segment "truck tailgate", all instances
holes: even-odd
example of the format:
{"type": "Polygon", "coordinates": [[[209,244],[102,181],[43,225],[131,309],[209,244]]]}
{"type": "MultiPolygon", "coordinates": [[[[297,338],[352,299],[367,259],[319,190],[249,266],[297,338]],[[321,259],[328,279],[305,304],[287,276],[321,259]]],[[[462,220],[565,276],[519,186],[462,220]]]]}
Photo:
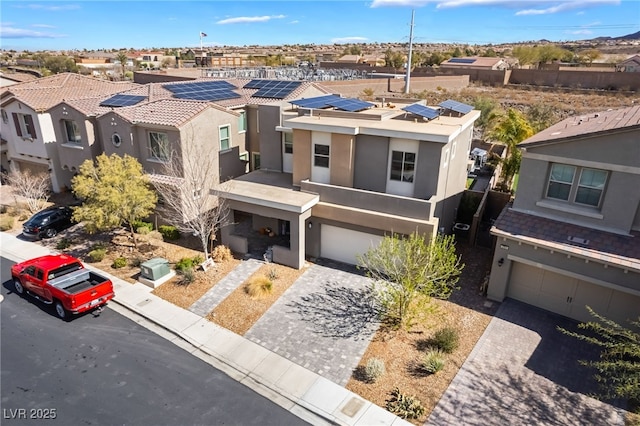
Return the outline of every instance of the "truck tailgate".
{"type": "Polygon", "coordinates": [[[103,301],[105,297],[109,297],[113,295],[113,286],[110,280],[107,279],[100,282],[93,280],[88,280],[82,281],[74,285],[70,290],[73,290],[72,297],[74,308],[81,307],[86,304],[99,304],[103,301]]]}

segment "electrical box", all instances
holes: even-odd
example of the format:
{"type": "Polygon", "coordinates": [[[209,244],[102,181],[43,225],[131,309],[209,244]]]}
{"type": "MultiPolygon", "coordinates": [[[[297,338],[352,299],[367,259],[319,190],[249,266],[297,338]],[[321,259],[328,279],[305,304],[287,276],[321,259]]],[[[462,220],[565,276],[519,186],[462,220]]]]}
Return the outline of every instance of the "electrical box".
{"type": "Polygon", "coordinates": [[[155,281],[169,274],[170,273],[170,269],[168,260],[161,258],[153,258],[141,264],[141,277],[150,280],[155,281]]]}

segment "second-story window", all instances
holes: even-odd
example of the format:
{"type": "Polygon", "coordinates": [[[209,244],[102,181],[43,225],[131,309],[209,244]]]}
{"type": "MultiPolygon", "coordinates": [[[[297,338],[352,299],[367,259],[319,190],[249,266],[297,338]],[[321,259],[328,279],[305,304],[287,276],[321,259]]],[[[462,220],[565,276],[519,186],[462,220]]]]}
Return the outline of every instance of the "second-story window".
{"type": "Polygon", "coordinates": [[[314,144],[314,166],[318,167],[322,167],[329,168],[330,146],[328,145],[314,144]]]}
{"type": "Polygon", "coordinates": [[[168,159],[169,149],[169,144],[168,137],[166,133],[154,132],[149,132],[149,144],[150,158],[161,161],[165,161],[168,159]]]}
{"type": "Polygon", "coordinates": [[[413,182],[415,170],[415,161],[416,155],[415,153],[398,151],[392,151],[392,158],[390,176],[390,180],[393,180],[405,182],[413,182]]]}
{"type": "Polygon", "coordinates": [[[568,201],[575,174],[576,167],[568,165],[558,164],[553,164],[551,169],[547,193],[547,197],[561,200],[568,201]]]}
{"type": "Polygon", "coordinates": [[[590,169],[584,168],[581,172],[575,198],[575,203],[584,204],[596,207],[600,205],[601,200],[607,178],[607,172],[602,170],[590,169]]]}
{"type": "Polygon", "coordinates": [[[293,133],[285,132],[284,135],[284,153],[287,154],[292,154],[293,152],[293,133]]]}
{"type": "Polygon", "coordinates": [[[220,126],[219,129],[219,137],[220,149],[221,151],[229,149],[231,144],[230,137],[230,126],[226,125],[227,126],[220,126]]]}
{"type": "Polygon", "coordinates": [[[245,132],[247,129],[247,122],[246,111],[240,111],[239,123],[238,124],[239,128],[239,132],[245,132]]]}
{"type": "Polygon", "coordinates": [[[66,134],[66,138],[67,142],[72,143],[77,143],[81,142],[81,137],[79,127],[75,121],[69,120],[63,120],[65,130],[66,134]]]}
{"type": "Polygon", "coordinates": [[[550,171],[546,197],[552,199],[566,201],[589,206],[598,207],[601,202],[608,175],[608,171],[580,167],[563,164],[553,164],[550,171]],[[577,182],[575,177],[579,175],[577,182]]]}
{"type": "Polygon", "coordinates": [[[24,114],[12,113],[17,134],[21,137],[30,137],[34,139],[37,137],[36,134],[34,123],[32,116],[28,114],[24,114]]]}

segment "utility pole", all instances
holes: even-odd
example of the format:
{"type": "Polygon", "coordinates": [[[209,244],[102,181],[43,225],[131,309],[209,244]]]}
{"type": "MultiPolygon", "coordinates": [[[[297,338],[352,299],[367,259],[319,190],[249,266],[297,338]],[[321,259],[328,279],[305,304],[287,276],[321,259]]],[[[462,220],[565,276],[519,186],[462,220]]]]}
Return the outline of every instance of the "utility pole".
{"type": "Polygon", "coordinates": [[[412,61],[412,50],[413,36],[414,18],[415,10],[412,10],[412,15],[410,28],[409,45],[409,51],[408,56],[406,76],[405,83],[405,89],[404,93],[409,95],[410,89],[410,77],[412,61]]]}

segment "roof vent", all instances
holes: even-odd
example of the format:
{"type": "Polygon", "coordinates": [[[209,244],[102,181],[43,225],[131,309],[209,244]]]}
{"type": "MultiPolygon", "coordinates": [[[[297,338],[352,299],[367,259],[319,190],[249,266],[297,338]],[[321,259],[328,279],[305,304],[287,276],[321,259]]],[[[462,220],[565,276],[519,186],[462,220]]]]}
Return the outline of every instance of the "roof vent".
{"type": "Polygon", "coordinates": [[[584,245],[589,245],[589,240],[577,237],[572,236],[568,236],[567,240],[573,243],[584,245]]]}

